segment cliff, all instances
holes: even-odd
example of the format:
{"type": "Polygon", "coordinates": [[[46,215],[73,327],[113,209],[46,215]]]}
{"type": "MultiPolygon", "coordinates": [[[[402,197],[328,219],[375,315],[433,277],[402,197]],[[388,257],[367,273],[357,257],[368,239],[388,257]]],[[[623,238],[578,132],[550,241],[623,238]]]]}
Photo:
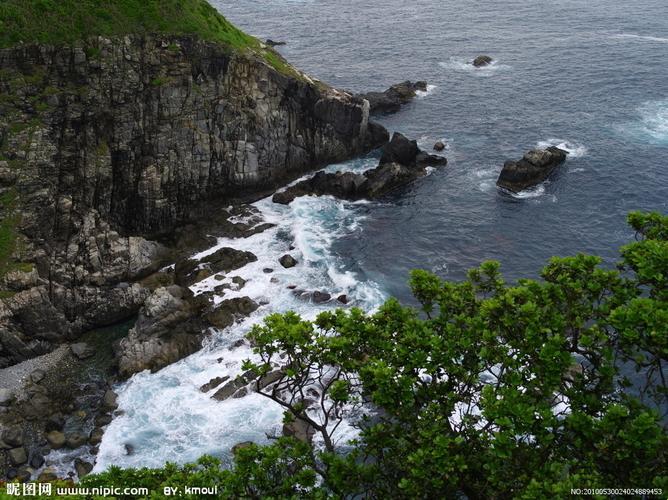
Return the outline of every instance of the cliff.
{"type": "Polygon", "coordinates": [[[144,34],[105,38],[100,36],[65,45],[21,44],[0,51],[0,271],[2,282],[0,300],[0,368],[51,350],[55,345],[90,328],[110,324],[135,314],[151,292],[134,282],[159,268],[169,257],[168,250],[150,238],[171,232],[188,220],[203,216],[210,207],[265,193],[311,169],[367,152],[387,141],[387,131],[368,120],[369,103],[307,78],[277,58],[265,58],[192,35],[144,34]]]}

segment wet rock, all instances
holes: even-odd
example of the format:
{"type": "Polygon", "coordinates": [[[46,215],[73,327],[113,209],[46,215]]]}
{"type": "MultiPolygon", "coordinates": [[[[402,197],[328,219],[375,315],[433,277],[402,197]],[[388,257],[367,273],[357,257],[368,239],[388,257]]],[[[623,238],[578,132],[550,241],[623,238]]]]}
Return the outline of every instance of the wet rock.
{"type": "Polygon", "coordinates": [[[473,66],[478,67],[483,67],[488,65],[492,63],[493,59],[489,56],[485,55],[479,55],[472,62],[473,66]]]}
{"type": "Polygon", "coordinates": [[[231,449],[232,454],[235,455],[241,450],[249,447],[253,445],[254,443],[250,441],[244,441],[246,442],[241,442],[234,445],[231,449]]]}
{"type": "Polygon", "coordinates": [[[201,386],[199,390],[204,393],[208,392],[217,387],[230,378],[229,376],[226,376],[222,377],[215,377],[205,384],[201,386]]]}
{"type": "Polygon", "coordinates": [[[72,432],[65,436],[66,440],[65,445],[71,449],[75,449],[80,447],[87,443],[87,436],[80,432],[72,432]]]}
{"type": "Polygon", "coordinates": [[[327,302],[331,300],[331,295],[326,292],[316,291],[311,294],[311,298],[313,302],[317,304],[327,302]]]}
{"type": "Polygon", "coordinates": [[[266,45],[267,45],[271,47],[280,46],[286,45],[286,42],[282,41],[275,41],[271,39],[268,39],[265,41],[266,45]]]}
{"type": "Polygon", "coordinates": [[[100,414],[102,415],[97,415],[94,420],[95,425],[99,427],[103,427],[110,424],[112,422],[113,418],[111,415],[107,414],[100,414]]]}
{"type": "Polygon", "coordinates": [[[102,440],[104,434],[104,430],[99,427],[95,427],[92,432],[90,436],[88,442],[91,446],[96,446],[100,444],[102,440]]]}
{"type": "Polygon", "coordinates": [[[439,152],[444,150],[446,146],[444,142],[440,141],[438,141],[434,144],[433,148],[434,150],[439,152]]]}
{"type": "Polygon", "coordinates": [[[366,99],[369,103],[371,114],[390,114],[398,112],[402,106],[409,103],[416,95],[417,91],[427,91],[427,83],[423,81],[414,82],[406,81],[392,86],[384,92],[371,92],[364,94],[359,94],[358,98],[366,99]]]}
{"type": "Polygon", "coordinates": [[[285,369],[275,369],[260,378],[258,382],[259,389],[261,390],[272,384],[276,383],[280,380],[285,376],[285,369]]]}
{"type": "Polygon", "coordinates": [[[82,360],[92,357],[95,353],[95,351],[92,347],[82,341],[81,343],[76,343],[71,345],[70,348],[71,351],[74,356],[79,359],[82,360]]]}
{"type": "Polygon", "coordinates": [[[130,456],[135,454],[134,453],[135,449],[133,445],[129,443],[125,443],[124,446],[125,452],[126,450],[126,455],[130,456]]]}
{"type": "Polygon", "coordinates": [[[297,285],[291,284],[293,285],[289,285],[288,284],[287,289],[294,290],[297,288],[297,285]]]}
{"type": "Polygon", "coordinates": [[[65,436],[62,432],[58,431],[50,431],[46,436],[47,441],[49,445],[52,449],[59,449],[64,447],[66,442],[65,436]]]}
{"type": "Polygon", "coordinates": [[[274,269],[270,268],[264,268],[262,273],[269,274],[274,272],[274,269]]]}
{"type": "Polygon", "coordinates": [[[119,407],[117,401],[118,395],[112,390],[107,390],[104,394],[103,398],[102,403],[103,408],[109,410],[114,410],[119,407]]]}
{"type": "Polygon", "coordinates": [[[239,399],[248,395],[250,391],[249,391],[248,387],[242,387],[233,394],[232,398],[235,399],[239,399]]]}
{"type": "Polygon", "coordinates": [[[282,256],[279,260],[280,264],[285,268],[291,268],[297,265],[297,261],[291,255],[287,254],[282,256]]]}
{"type": "Polygon", "coordinates": [[[24,464],[28,461],[27,454],[25,448],[21,447],[17,447],[9,450],[8,455],[10,461],[12,465],[17,466],[24,464]]]}
{"type": "Polygon", "coordinates": [[[49,416],[45,424],[45,429],[47,432],[56,431],[62,431],[63,427],[64,427],[65,421],[64,417],[61,414],[57,413],[49,416]]]}
{"type": "Polygon", "coordinates": [[[90,463],[81,459],[77,458],[74,462],[75,469],[79,478],[81,478],[87,475],[91,472],[93,468],[93,464],[90,463]]]}
{"type": "Polygon", "coordinates": [[[214,394],[211,398],[219,401],[223,401],[231,397],[235,392],[248,384],[248,380],[241,376],[229,381],[225,384],[219,389],[214,394]]]}
{"type": "Polygon", "coordinates": [[[563,163],[566,159],[568,152],[552,146],[545,149],[534,149],[526,153],[520,161],[506,161],[497,181],[497,185],[512,192],[518,192],[540,183],[546,179],[559,164],[563,163]]]}
{"type": "Polygon", "coordinates": [[[305,421],[296,417],[292,422],[283,425],[283,436],[293,437],[303,442],[311,443],[314,435],[315,435],[315,429],[305,421]]]}
{"type": "Polygon", "coordinates": [[[175,266],[175,283],[181,286],[189,286],[208,277],[220,272],[227,273],[233,270],[238,269],[252,262],[257,261],[257,257],[250,252],[238,250],[228,247],[224,247],[215,252],[196,261],[191,259],[177,262],[175,266]]]}
{"type": "Polygon", "coordinates": [[[337,297],[337,301],[343,304],[348,304],[349,302],[347,295],[343,294],[337,297]]]}
{"type": "Polygon", "coordinates": [[[38,469],[42,467],[44,465],[45,461],[44,457],[41,453],[37,452],[34,452],[33,455],[30,460],[30,467],[34,469],[38,469]]]}
{"type": "Polygon", "coordinates": [[[297,197],[307,195],[331,195],[339,198],[352,200],[377,198],[391,191],[409,183],[426,174],[428,166],[439,166],[447,164],[447,159],[441,156],[428,154],[419,150],[416,142],[408,139],[400,133],[395,133],[391,141],[384,148],[378,167],[360,174],[349,172],[326,173],[322,170],[309,179],[300,182],[273,196],[272,201],[282,204],[289,204],[297,197]]]}
{"type": "Polygon", "coordinates": [[[212,325],[220,329],[226,328],[230,326],[239,319],[249,315],[257,309],[259,305],[248,297],[241,297],[223,301],[211,312],[207,314],[206,318],[212,325]]]}

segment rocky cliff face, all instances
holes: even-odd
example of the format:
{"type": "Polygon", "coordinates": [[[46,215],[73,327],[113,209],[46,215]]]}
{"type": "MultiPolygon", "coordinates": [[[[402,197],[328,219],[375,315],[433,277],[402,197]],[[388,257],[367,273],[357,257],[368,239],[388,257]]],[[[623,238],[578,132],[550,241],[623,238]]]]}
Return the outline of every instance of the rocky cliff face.
{"type": "Polygon", "coordinates": [[[129,36],[118,39],[97,38],[75,46],[57,47],[32,45],[0,50],[0,208],[4,253],[0,307],[0,368],[52,349],[56,343],[91,328],[115,322],[136,313],[150,293],[134,281],[156,270],[169,256],[168,250],[149,238],[172,231],[182,222],[205,214],[207,207],[266,192],[310,169],[358,155],[387,142],[387,131],[369,121],[368,102],[334,90],[287,67],[283,73],[253,57],[231,52],[191,36],[129,36]]]}

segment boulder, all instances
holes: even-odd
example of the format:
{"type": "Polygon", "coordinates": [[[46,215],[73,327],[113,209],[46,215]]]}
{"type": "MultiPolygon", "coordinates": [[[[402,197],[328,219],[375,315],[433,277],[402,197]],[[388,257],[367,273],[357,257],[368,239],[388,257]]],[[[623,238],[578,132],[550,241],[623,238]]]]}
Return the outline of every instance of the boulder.
{"type": "Polygon", "coordinates": [[[226,376],[222,377],[216,377],[212,379],[207,383],[202,385],[199,390],[204,393],[208,392],[213,389],[217,387],[230,378],[229,376],[226,376]]]}
{"type": "Polygon", "coordinates": [[[218,401],[223,401],[230,398],[233,394],[243,387],[245,387],[249,382],[249,380],[243,376],[238,377],[229,381],[225,384],[210,397],[218,401]]]}
{"type": "Polygon", "coordinates": [[[104,394],[102,401],[102,405],[104,409],[109,410],[114,410],[118,407],[117,398],[117,394],[113,390],[109,389],[104,394]]]}
{"type": "Polygon", "coordinates": [[[235,455],[242,449],[248,448],[249,447],[253,445],[254,443],[250,441],[244,441],[246,442],[241,442],[234,445],[231,449],[232,454],[235,455]]]}
{"type": "Polygon", "coordinates": [[[19,448],[10,449],[8,452],[9,459],[12,465],[17,466],[24,464],[28,461],[28,457],[25,448],[21,447],[17,447],[19,448]]]}
{"type": "Polygon", "coordinates": [[[327,302],[331,299],[331,295],[326,292],[316,291],[311,294],[312,301],[317,304],[327,302]]]}
{"type": "Polygon", "coordinates": [[[91,346],[84,342],[80,342],[82,343],[77,343],[70,345],[70,349],[72,353],[77,359],[82,360],[92,357],[95,353],[95,350],[91,346]]]}
{"type": "Polygon", "coordinates": [[[439,152],[444,150],[446,146],[444,142],[442,141],[438,141],[434,144],[433,148],[434,150],[439,152]]]}
{"type": "Polygon", "coordinates": [[[99,445],[102,440],[104,434],[104,430],[99,427],[95,427],[92,432],[90,436],[88,442],[91,446],[95,446],[99,445]]]}
{"type": "Polygon", "coordinates": [[[369,109],[371,114],[390,114],[398,112],[402,106],[412,101],[415,96],[417,91],[427,91],[427,83],[423,81],[414,82],[408,81],[393,85],[383,92],[370,92],[356,96],[369,102],[369,109]]]}
{"type": "Polygon", "coordinates": [[[286,254],[279,259],[280,264],[285,268],[291,268],[297,265],[297,261],[291,255],[287,254],[286,254]]]}
{"type": "Polygon", "coordinates": [[[485,55],[479,55],[472,62],[473,66],[478,67],[483,67],[488,65],[492,63],[493,59],[489,56],[485,55]]]}
{"type": "Polygon", "coordinates": [[[52,482],[58,480],[58,478],[57,474],[55,470],[51,468],[45,468],[39,475],[37,479],[41,482],[52,482]]]}
{"type": "Polygon", "coordinates": [[[226,328],[230,326],[239,319],[249,315],[257,309],[259,305],[248,297],[239,297],[223,301],[211,312],[206,315],[206,319],[214,326],[220,329],[226,328]]]}
{"type": "Polygon", "coordinates": [[[10,447],[18,447],[23,446],[24,442],[23,433],[21,427],[15,426],[17,427],[10,427],[4,430],[0,436],[1,441],[10,447]]]}
{"type": "Polygon", "coordinates": [[[538,184],[546,179],[558,165],[565,161],[568,152],[553,146],[543,149],[534,149],[526,153],[520,161],[506,161],[497,181],[497,186],[512,192],[519,192],[530,187],[538,184]]]}
{"type": "Polygon", "coordinates": [[[91,472],[93,468],[93,464],[90,463],[81,459],[77,458],[74,462],[75,469],[79,478],[81,478],[87,475],[91,472]]]}
{"type": "Polygon", "coordinates": [[[43,466],[45,462],[45,458],[42,454],[38,452],[34,452],[31,458],[29,463],[31,468],[35,469],[39,469],[43,466]]]}
{"type": "Polygon", "coordinates": [[[65,444],[68,448],[73,449],[79,448],[85,444],[88,440],[87,436],[80,432],[74,432],[68,433],[65,437],[65,444]]]}
{"type": "Polygon", "coordinates": [[[349,299],[347,295],[343,294],[337,297],[337,301],[343,304],[347,304],[349,303],[349,299]]]}
{"type": "Polygon", "coordinates": [[[37,369],[30,373],[30,379],[33,383],[37,384],[43,380],[46,375],[45,371],[40,369],[37,369]]]}

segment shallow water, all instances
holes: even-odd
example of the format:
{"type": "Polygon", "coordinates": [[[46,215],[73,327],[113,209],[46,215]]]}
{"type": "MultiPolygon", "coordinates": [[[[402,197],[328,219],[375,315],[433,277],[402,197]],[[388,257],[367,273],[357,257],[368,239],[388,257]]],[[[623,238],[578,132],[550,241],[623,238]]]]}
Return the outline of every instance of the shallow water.
{"type": "MultiPolygon", "coordinates": [[[[197,389],[212,377],[239,372],[241,361],[252,354],[246,349],[226,349],[267,313],[294,309],[310,318],[322,308],[296,298],[285,286],[292,282],[305,289],[349,294],[358,305],[371,310],[390,295],[410,300],[406,282],[410,268],[428,268],[446,278],[458,279],[484,259],[499,259],[508,278],[533,277],[550,256],[587,252],[601,255],[611,264],[617,257],[617,248],[633,236],[624,223],[627,212],[638,209],[668,211],[668,5],[664,0],[608,1],[557,0],[549,3],[518,0],[502,2],[370,0],[366,2],[310,0],[219,0],[212,2],[232,21],[251,34],[289,43],[278,49],[296,66],[337,87],[358,91],[381,90],[404,79],[427,80],[431,88],[398,114],[380,119],[388,129],[401,131],[428,149],[438,140],[446,140],[449,165],[379,202],[349,203],[327,198],[302,198],[285,208],[264,200],[256,205],[278,227],[249,239],[219,242],[256,253],[260,260],[234,273],[250,281],[238,294],[266,302],[246,323],[216,334],[204,350],[156,374],[140,373],[120,388],[120,404],[125,413],[110,425],[98,456],[97,471],[112,464],[160,466],[165,460],[184,462],[210,452],[226,457],[231,446],[245,440],[264,442],[280,429],[281,410],[257,395],[218,404],[197,389]],[[500,193],[494,185],[505,159],[517,159],[530,147],[555,144],[572,152],[568,160],[546,183],[514,196],[500,193]],[[294,244],[299,266],[283,271],[276,260],[294,244]],[[486,69],[474,69],[468,62],[481,52],[491,55],[497,62],[486,69]],[[125,454],[124,443],[132,443],[134,455],[125,454]],[[274,274],[263,274],[264,267],[278,269],[274,274]]],[[[329,168],[362,170],[376,166],[373,156],[329,168]]],[[[214,283],[204,282],[197,289],[211,288],[214,283]]]]}

